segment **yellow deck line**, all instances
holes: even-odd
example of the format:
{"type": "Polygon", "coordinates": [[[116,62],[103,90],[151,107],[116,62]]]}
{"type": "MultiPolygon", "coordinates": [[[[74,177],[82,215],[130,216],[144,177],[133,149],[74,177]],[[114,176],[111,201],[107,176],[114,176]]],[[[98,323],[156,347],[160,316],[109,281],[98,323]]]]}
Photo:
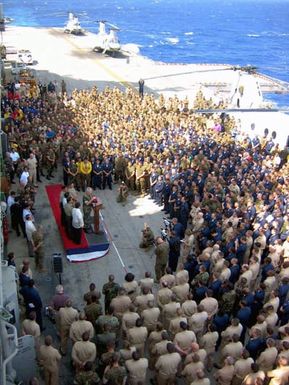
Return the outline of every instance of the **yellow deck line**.
{"type": "MultiPolygon", "coordinates": [[[[95,58],[96,59],[91,59],[114,79],[124,86],[124,87],[133,89],[134,91],[135,89],[131,83],[125,80],[114,71],[112,70],[107,66],[103,63],[101,63],[99,59],[95,58]]],[[[84,48],[79,47],[75,42],[70,40],[68,37],[69,36],[63,36],[66,40],[69,43],[75,48],[79,50],[86,51],[86,49],[84,48]]]]}

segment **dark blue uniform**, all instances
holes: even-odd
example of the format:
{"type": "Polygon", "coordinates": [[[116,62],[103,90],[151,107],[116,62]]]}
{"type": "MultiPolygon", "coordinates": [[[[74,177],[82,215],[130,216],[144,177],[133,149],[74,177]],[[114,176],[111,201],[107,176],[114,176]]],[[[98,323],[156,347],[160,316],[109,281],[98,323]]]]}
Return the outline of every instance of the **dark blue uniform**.
{"type": "Polygon", "coordinates": [[[180,223],[183,225],[184,229],[184,231],[187,227],[187,225],[189,214],[189,206],[187,202],[185,201],[186,202],[181,202],[180,208],[179,219],[180,223]]]}
{"type": "Polygon", "coordinates": [[[178,261],[178,259],[180,255],[180,239],[178,236],[174,236],[169,238],[169,259],[168,264],[174,273],[175,272],[177,267],[178,261]]]}
{"type": "Polygon", "coordinates": [[[97,186],[100,190],[102,187],[102,167],[100,163],[98,162],[94,162],[92,168],[92,188],[95,189],[96,189],[97,186]]]}
{"type": "Polygon", "coordinates": [[[164,210],[166,214],[168,214],[170,210],[169,199],[171,192],[171,187],[170,182],[166,181],[164,186],[163,195],[164,205],[163,212],[164,210]]]}
{"type": "Polygon", "coordinates": [[[149,192],[150,190],[150,196],[153,200],[154,199],[156,198],[155,191],[157,181],[158,177],[158,174],[155,172],[153,172],[150,176],[150,187],[149,192]]]}
{"type": "Polygon", "coordinates": [[[109,163],[104,163],[102,166],[103,177],[102,186],[104,190],[106,186],[106,183],[111,191],[112,189],[112,165],[109,161],[109,163]]]}
{"type": "Polygon", "coordinates": [[[157,183],[155,185],[154,194],[154,198],[157,204],[160,205],[162,204],[162,200],[165,186],[165,184],[163,180],[161,181],[157,181],[157,183]]]}

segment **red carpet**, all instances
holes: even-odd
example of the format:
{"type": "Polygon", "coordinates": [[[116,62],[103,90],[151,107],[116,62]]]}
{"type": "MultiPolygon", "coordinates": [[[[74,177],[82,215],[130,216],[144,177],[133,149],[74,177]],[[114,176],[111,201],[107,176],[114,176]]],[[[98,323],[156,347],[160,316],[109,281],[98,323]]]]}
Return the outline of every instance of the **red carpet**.
{"type": "Polygon", "coordinates": [[[64,247],[66,250],[71,249],[84,249],[88,248],[88,243],[84,232],[82,232],[81,244],[76,244],[69,239],[66,235],[64,227],[61,224],[61,217],[60,200],[60,196],[62,188],[62,184],[55,184],[53,185],[48,185],[46,186],[46,190],[55,219],[59,229],[59,231],[63,241],[64,247]]]}

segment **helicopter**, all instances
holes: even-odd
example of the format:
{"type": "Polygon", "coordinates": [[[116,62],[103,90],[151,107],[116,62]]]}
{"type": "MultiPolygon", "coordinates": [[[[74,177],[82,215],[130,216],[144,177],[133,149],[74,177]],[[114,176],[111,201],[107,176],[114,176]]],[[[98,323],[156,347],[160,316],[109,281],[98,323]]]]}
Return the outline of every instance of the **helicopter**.
{"type": "Polygon", "coordinates": [[[69,12],[68,19],[67,23],[64,28],[64,32],[69,34],[80,35],[84,34],[84,30],[81,27],[77,16],[76,16],[71,12],[69,12]]]}
{"type": "Polygon", "coordinates": [[[93,51],[97,52],[101,52],[104,54],[108,52],[108,53],[112,53],[119,52],[121,49],[121,45],[118,38],[117,33],[120,29],[116,26],[110,23],[109,23],[105,20],[98,20],[99,26],[99,31],[97,35],[96,36],[96,42],[93,51]],[[109,33],[106,32],[106,24],[109,28],[109,33]]]}

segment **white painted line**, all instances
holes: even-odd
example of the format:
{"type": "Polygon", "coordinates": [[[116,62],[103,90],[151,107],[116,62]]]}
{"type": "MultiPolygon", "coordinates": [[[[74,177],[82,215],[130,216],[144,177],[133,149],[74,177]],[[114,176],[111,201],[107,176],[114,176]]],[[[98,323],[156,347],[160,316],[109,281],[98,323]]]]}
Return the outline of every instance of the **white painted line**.
{"type": "Polygon", "coordinates": [[[107,228],[107,227],[102,214],[101,211],[99,212],[103,225],[104,229],[112,244],[117,254],[119,260],[122,266],[125,271],[126,273],[127,271],[127,269],[116,246],[108,229],[107,228]]]}

